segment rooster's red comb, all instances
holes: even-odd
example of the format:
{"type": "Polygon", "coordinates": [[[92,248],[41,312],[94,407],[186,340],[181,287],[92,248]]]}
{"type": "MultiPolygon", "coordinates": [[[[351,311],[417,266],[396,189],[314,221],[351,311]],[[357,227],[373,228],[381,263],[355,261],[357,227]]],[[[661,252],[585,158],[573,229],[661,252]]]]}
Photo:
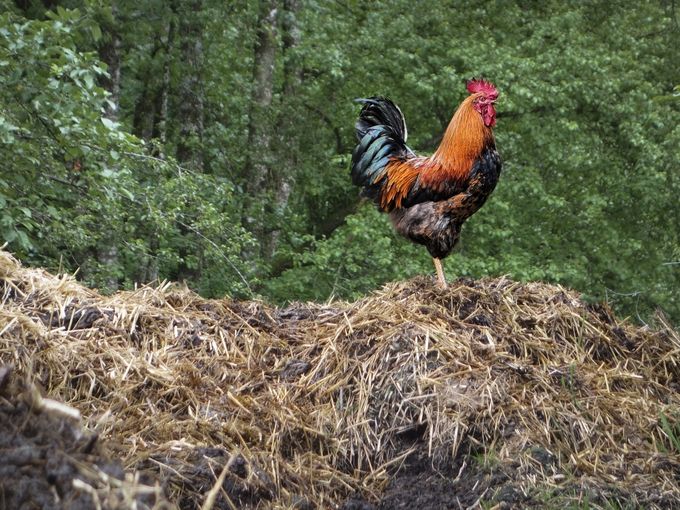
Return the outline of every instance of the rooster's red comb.
{"type": "Polygon", "coordinates": [[[484,93],[489,99],[494,100],[498,97],[498,92],[495,86],[491,82],[487,81],[482,78],[473,78],[467,82],[467,89],[471,94],[480,93],[484,93]]]}

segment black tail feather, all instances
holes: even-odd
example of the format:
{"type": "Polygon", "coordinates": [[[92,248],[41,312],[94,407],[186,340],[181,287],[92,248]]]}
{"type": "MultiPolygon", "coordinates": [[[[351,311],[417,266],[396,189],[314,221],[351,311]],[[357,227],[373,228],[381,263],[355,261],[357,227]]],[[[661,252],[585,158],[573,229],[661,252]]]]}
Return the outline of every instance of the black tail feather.
{"type": "Polygon", "coordinates": [[[407,130],[404,117],[398,106],[389,99],[384,97],[372,97],[368,98],[359,98],[354,101],[364,104],[359,117],[356,123],[356,132],[358,140],[361,140],[369,128],[374,126],[381,125],[388,127],[392,130],[396,138],[404,144],[407,140],[407,130]]]}
{"type": "Polygon", "coordinates": [[[407,157],[414,153],[406,146],[407,130],[403,114],[396,104],[384,97],[372,97],[355,100],[364,104],[356,124],[356,132],[358,143],[353,152],[351,168],[351,175],[353,183],[364,187],[363,194],[379,202],[383,181],[386,175],[386,167],[391,160],[407,157]]]}

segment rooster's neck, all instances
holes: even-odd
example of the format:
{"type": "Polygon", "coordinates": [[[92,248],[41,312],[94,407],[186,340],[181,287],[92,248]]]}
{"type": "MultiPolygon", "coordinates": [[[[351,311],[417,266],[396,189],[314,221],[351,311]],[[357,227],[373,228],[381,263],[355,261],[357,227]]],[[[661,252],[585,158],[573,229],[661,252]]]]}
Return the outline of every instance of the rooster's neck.
{"type": "Polygon", "coordinates": [[[464,100],[454,114],[436,152],[431,156],[432,160],[442,167],[449,179],[462,179],[466,178],[475,160],[479,157],[486,146],[493,142],[493,134],[491,129],[484,125],[481,115],[475,110],[473,103],[478,95],[471,95],[464,100]]]}

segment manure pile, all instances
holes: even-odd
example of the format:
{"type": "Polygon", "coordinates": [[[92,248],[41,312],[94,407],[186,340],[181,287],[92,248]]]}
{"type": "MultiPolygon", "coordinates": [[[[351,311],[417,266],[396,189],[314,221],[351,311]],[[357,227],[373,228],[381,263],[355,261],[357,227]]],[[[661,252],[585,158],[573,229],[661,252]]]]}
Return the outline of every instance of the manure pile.
{"type": "Polygon", "coordinates": [[[392,284],[355,303],[299,304],[278,308],[254,301],[208,300],[173,284],[102,296],[69,278],[23,267],[7,253],[0,251],[0,508],[214,508],[330,509],[551,508],[570,505],[581,508],[680,508],[680,336],[660,319],[656,328],[640,328],[616,319],[606,306],[585,304],[574,291],[539,283],[520,284],[505,278],[457,281],[439,291],[428,277],[392,284]]]}

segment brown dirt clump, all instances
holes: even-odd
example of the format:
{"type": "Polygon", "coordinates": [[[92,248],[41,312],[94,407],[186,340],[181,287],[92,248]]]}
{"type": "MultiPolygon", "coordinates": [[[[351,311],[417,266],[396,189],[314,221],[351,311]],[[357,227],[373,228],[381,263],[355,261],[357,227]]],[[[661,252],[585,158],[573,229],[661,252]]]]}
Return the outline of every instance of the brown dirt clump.
{"type": "Polygon", "coordinates": [[[20,377],[43,388],[45,396],[79,411],[84,429],[101,437],[112,457],[120,460],[128,477],[161,486],[166,498],[180,508],[345,508],[499,508],[568,506],[670,508],[680,502],[680,430],[678,398],[680,338],[660,317],[656,329],[637,327],[615,318],[606,306],[585,304],[574,291],[539,283],[522,284],[505,278],[457,281],[440,291],[426,277],[389,285],[356,303],[298,304],[279,309],[256,301],[207,300],[169,283],[104,297],[70,279],[23,267],[9,255],[0,251],[0,363],[13,364],[20,377]]]}
{"type": "Polygon", "coordinates": [[[83,430],[79,425],[80,415],[79,411],[54,400],[43,398],[36,386],[22,377],[13,376],[11,366],[0,366],[0,483],[0,509],[47,508],[89,509],[98,506],[105,508],[172,508],[164,499],[160,487],[145,485],[131,474],[126,475],[120,462],[113,461],[98,442],[96,434],[83,430]]]}

